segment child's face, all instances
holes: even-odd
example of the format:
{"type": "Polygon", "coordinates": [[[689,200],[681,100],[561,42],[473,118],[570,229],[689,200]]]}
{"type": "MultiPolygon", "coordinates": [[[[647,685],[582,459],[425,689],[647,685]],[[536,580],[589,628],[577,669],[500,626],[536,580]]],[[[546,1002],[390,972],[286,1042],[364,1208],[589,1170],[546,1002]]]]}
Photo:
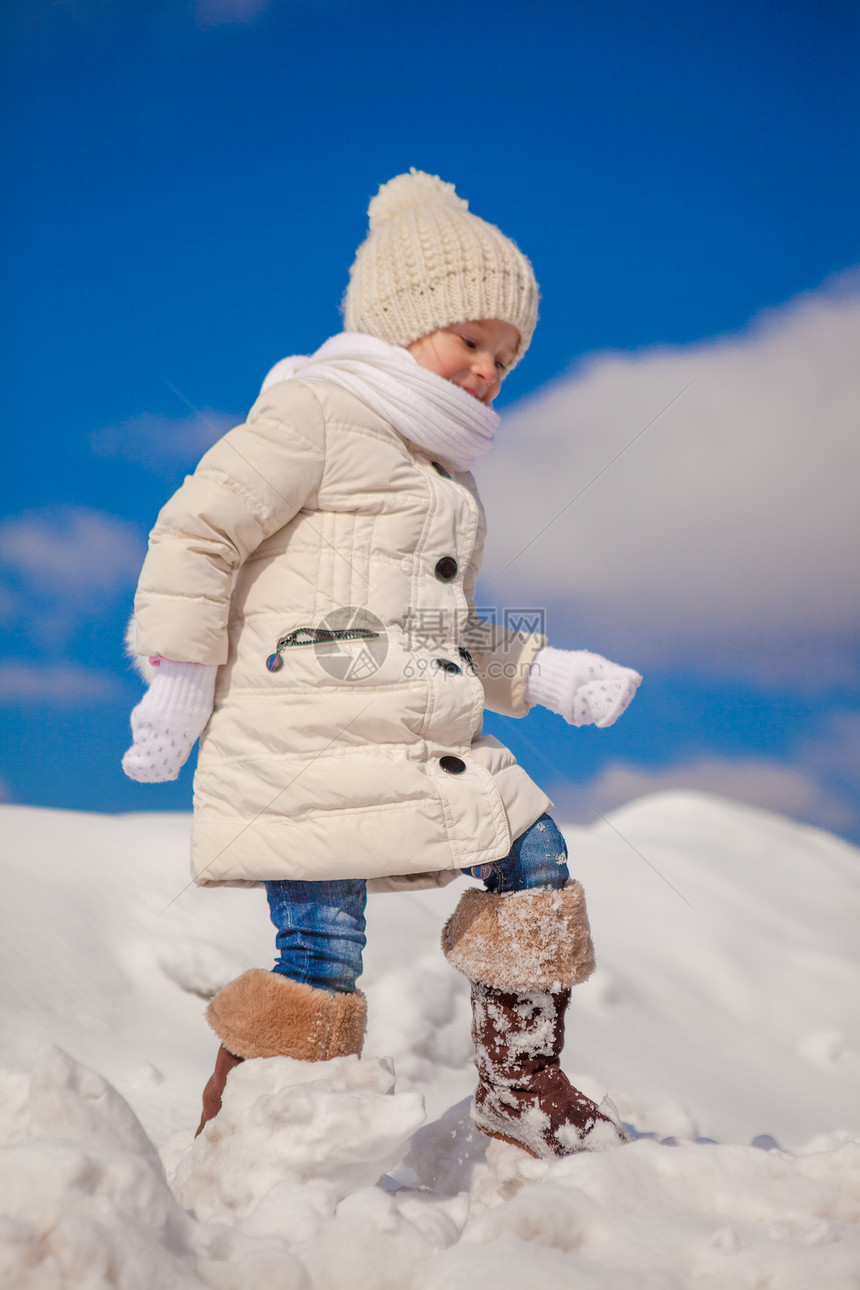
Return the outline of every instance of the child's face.
{"type": "Polygon", "coordinates": [[[516,353],[520,338],[519,333],[513,325],[497,319],[457,323],[435,331],[406,346],[420,366],[451,381],[488,406],[498,393],[505,374],[516,353]]]}

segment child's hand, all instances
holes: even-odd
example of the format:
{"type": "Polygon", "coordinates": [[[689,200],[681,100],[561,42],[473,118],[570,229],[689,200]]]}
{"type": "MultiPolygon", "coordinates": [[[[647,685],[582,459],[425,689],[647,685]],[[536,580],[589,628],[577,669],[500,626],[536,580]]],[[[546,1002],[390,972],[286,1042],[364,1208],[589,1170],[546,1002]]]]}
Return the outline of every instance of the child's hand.
{"type": "Polygon", "coordinates": [[[144,697],[130,715],[134,742],[122,760],[123,770],[128,777],[139,782],[162,782],[176,779],[195,742],[207,724],[213,708],[216,666],[161,660],[157,673],[144,697]]]}
{"type": "Polygon", "coordinates": [[[546,646],[539,651],[532,662],[526,688],[527,703],[542,705],[562,716],[570,724],[577,726],[593,724],[600,728],[611,726],[623,713],[633,698],[642,678],[636,671],[613,663],[599,655],[584,651],[563,651],[546,646]]]}

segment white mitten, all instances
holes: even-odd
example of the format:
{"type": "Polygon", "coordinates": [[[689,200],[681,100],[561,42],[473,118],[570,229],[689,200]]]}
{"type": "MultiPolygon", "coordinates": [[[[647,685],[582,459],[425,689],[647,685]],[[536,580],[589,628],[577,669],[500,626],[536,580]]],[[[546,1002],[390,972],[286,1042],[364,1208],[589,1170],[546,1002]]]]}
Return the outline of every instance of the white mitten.
{"type": "Polygon", "coordinates": [[[216,665],[179,662],[162,659],[157,672],[141,702],[133,710],[131,716],[133,743],[123,757],[122,766],[127,777],[140,782],[162,782],[176,779],[195,742],[205,727],[213,710],[216,665]]]}
{"type": "Polygon", "coordinates": [[[526,688],[526,701],[532,705],[539,704],[564,717],[567,722],[576,726],[593,724],[602,729],[613,724],[629,705],[642,679],[636,671],[613,663],[599,655],[584,651],[565,651],[547,646],[538,651],[530,667],[526,688]]]}

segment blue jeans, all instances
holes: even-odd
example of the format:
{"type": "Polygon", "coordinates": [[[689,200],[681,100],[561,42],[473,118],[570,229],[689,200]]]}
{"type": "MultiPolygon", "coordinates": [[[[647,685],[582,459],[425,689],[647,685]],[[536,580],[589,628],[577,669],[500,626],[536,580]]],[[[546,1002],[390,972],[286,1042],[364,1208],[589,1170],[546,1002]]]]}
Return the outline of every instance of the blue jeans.
{"type": "MultiPolygon", "coordinates": [[[[298,881],[273,881],[264,883],[274,926],[279,957],[273,970],[305,984],[335,991],[352,991],[362,968],[362,952],[366,943],[365,930],[366,881],[360,878],[316,882],[298,881]]],[[[515,840],[506,858],[461,872],[483,879],[486,890],[496,893],[562,887],[569,877],[566,843],[551,817],[545,814],[515,840]]]]}

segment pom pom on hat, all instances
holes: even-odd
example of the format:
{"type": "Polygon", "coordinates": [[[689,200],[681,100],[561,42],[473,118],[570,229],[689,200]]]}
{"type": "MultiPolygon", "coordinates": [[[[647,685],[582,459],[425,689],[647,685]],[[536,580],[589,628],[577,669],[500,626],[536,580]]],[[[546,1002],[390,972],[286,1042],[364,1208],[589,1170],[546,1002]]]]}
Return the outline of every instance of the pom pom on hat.
{"type": "Polygon", "coordinates": [[[412,169],[408,174],[399,175],[382,185],[378,193],[371,201],[368,210],[370,231],[374,230],[389,220],[412,208],[435,203],[440,203],[468,212],[468,202],[457,195],[454,185],[443,181],[438,177],[412,169]]]}
{"type": "Polygon", "coordinates": [[[357,252],[344,302],[345,330],[369,334],[401,347],[429,333],[458,322],[496,318],[515,326],[521,341],[513,362],[519,361],[528,346],[537,321],[538,289],[530,262],[497,227],[472,214],[451,183],[414,169],[385,183],[369,205],[369,235],[357,252]]]}

